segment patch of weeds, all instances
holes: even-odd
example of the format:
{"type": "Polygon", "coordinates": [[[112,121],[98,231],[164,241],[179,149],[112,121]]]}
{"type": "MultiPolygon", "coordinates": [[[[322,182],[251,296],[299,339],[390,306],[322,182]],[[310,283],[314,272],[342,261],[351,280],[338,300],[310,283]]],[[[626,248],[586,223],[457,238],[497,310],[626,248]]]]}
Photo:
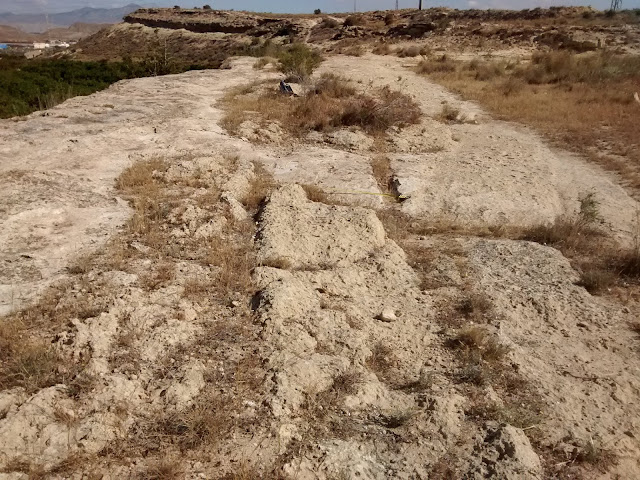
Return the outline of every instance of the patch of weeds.
{"type": "Polygon", "coordinates": [[[460,383],[465,383],[480,386],[485,385],[489,379],[488,370],[478,363],[470,363],[465,365],[455,373],[454,378],[460,383]]]}
{"type": "Polygon", "coordinates": [[[176,445],[183,451],[193,450],[201,446],[212,448],[219,444],[235,426],[235,414],[238,408],[235,399],[226,396],[204,393],[199,396],[192,406],[178,412],[162,411],[158,412],[156,417],[152,417],[142,424],[138,426],[137,439],[136,443],[149,451],[160,451],[168,445],[176,445]]]}
{"type": "Polygon", "coordinates": [[[463,329],[450,341],[449,345],[453,348],[461,348],[466,351],[480,354],[481,358],[485,361],[489,363],[499,362],[509,353],[510,349],[508,346],[499,343],[498,340],[485,329],[480,327],[468,327],[463,329]]]}
{"type": "Polygon", "coordinates": [[[329,200],[327,195],[324,190],[319,187],[315,185],[309,184],[303,184],[302,187],[304,189],[308,199],[313,202],[323,203],[327,204],[329,200]]]}
{"type": "Polygon", "coordinates": [[[377,98],[362,95],[347,103],[339,117],[339,125],[350,126],[359,126],[367,132],[383,132],[393,125],[402,126],[419,123],[422,111],[413,99],[400,91],[391,90],[387,85],[380,90],[377,98]]]}
{"type": "Polygon", "coordinates": [[[251,272],[256,263],[255,258],[255,253],[250,242],[249,238],[244,237],[235,241],[213,237],[206,246],[205,263],[218,267],[214,273],[212,281],[207,280],[203,283],[190,285],[190,298],[198,300],[200,295],[204,293],[212,294],[221,298],[227,298],[237,292],[253,294],[253,283],[251,277],[251,272]]]}
{"type": "Polygon", "coordinates": [[[457,458],[450,454],[448,454],[438,459],[439,460],[432,465],[428,472],[428,478],[434,480],[456,480],[461,478],[460,472],[458,470],[455,466],[457,458]]]}
{"type": "Polygon", "coordinates": [[[425,374],[421,374],[417,380],[409,382],[405,384],[396,386],[395,389],[400,390],[405,392],[416,393],[423,392],[431,390],[435,380],[435,375],[431,372],[425,374]]]}
{"type": "Polygon", "coordinates": [[[472,319],[477,322],[484,321],[494,308],[489,297],[485,294],[475,291],[470,291],[461,298],[454,306],[455,312],[467,319],[472,319]]]}
{"type": "Polygon", "coordinates": [[[611,450],[604,448],[601,441],[590,437],[589,441],[583,443],[582,445],[578,446],[577,453],[575,457],[575,462],[586,463],[596,468],[601,472],[605,472],[617,463],[617,457],[611,450]]]}
{"type": "Polygon", "coordinates": [[[35,464],[24,459],[25,458],[16,457],[8,461],[3,469],[0,471],[4,473],[22,473],[28,475],[29,480],[43,480],[49,477],[46,470],[43,466],[35,464]]]}
{"type": "Polygon", "coordinates": [[[388,43],[384,42],[378,44],[373,48],[372,53],[378,55],[389,55],[393,53],[393,51],[388,43]]]}
{"type": "Polygon", "coordinates": [[[345,396],[355,394],[362,381],[362,377],[361,373],[354,370],[349,370],[336,376],[333,381],[330,387],[315,394],[308,394],[303,405],[303,409],[314,421],[325,420],[331,422],[332,413],[341,406],[345,396]]]}
{"type": "Polygon", "coordinates": [[[602,239],[604,235],[601,230],[578,218],[564,216],[558,218],[551,224],[534,226],[525,229],[519,239],[531,241],[545,245],[553,246],[564,252],[584,252],[596,247],[596,239],[602,239]]]}
{"type": "Polygon", "coordinates": [[[372,349],[372,355],[367,360],[367,366],[377,375],[379,379],[385,382],[389,382],[392,375],[392,371],[398,364],[398,360],[393,350],[389,345],[382,342],[377,342],[372,349]]]}
{"type": "Polygon", "coordinates": [[[343,373],[342,373],[335,377],[331,388],[333,391],[341,395],[351,395],[357,393],[358,387],[362,382],[362,373],[355,371],[348,371],[343,373]]]}
{"type": "Polygon", "coordinates": [[[489,421],[496,421],[502,423],[507,423],[518,428],[528,429],[533,428],[539,424],[543,418],[541,405],[535,404],[531,405],[527,403],[515,401],[500,405],[481,399],[482,400],[473,402],[469,408],[465,410],[465,416],[477,422],[482,423],[489,421]]]}
{"type": "Polygon", "coordinates": [[[63,382],[64,375],[60,373],[63,360],[53,347],[43,339],[33,337],[20,325],[3,319],[0,325],[0,390],[16,387],[24,387],[28,393],[32,393],[40,389],[63,382]]]}
{"type": "Polygon", "coordinates": [[[166,262],[162,262],[153,267],[150,271],[143,274],[140,279],[141,285],[148,290],[154,290],[162,286],[164,286],[174,279],[175,275],[175,267],[172,263],[166,262]]]}
{"type": "Polygon", "coordinates": [[[640,279],[640,248],[636,247],[628,250],[621,249],[610,254],[608,260],[610,267],[614,269],[621,276],[631,279],[640,279]]]}
{"type": "Polygon", "coordinates": [[[456,62],[446,55],[439,56],[441,57],[424,59],[419,62],[416,68],[417,73],[423,74],[442,73],[451,73],[456,71],[458,67],[456,62]]]}

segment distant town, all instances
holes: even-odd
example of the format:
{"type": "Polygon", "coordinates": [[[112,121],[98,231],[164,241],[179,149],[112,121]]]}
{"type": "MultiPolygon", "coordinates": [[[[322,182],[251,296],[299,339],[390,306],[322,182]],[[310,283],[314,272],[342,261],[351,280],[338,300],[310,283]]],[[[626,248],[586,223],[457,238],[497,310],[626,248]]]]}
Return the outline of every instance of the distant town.
{"type": "Polygon", "coordinates": [[[65,49],[77,43],[76,41],[65,41],[53,40],[46,42],[16,42],[0,43],[0,53],[22,54],[27,58],[34,58],[42,54],[46,49],[65,49]]]}

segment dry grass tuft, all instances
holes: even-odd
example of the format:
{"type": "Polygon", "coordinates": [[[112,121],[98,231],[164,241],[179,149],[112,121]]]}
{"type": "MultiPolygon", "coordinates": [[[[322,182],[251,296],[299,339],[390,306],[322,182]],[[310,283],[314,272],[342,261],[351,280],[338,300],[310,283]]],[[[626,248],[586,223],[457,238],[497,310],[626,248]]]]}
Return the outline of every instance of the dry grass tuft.
{"type": "Polygon", "coordinates": [[[377,156],[371,159],[371,166],[373,175],[379,188],[382,193],[390,193],[393,188],[393,172],[389,158],[385,156],[377,156]]]}
{"type": "Polygon", "coordinates": [[[348,371],[335,377],[331,389],[335,392],[337,392],[342,395],[351,395],[357,393],[358,387],[362,382],[362,373],[355,371],[348,371]]]}
{"type": "Polygon", "coordinates": [[[404,93],[391,90],[387,85],[379,91],[378,99],[362,95],[346,105],[340,117],[340,125],[348,126],[357,125],[369,132],[383,132],[390,127],[395,125],[400,126],[419,123],[421,110],[414,100],[404,93]]]}
{"type": "Polygon", "coordinates": [[[604,232],[594,224],[599,217],[597,203],[591,193],[580,199],[581,208],[577,215],[559,217],[551,224],[535,226],[524,230],[521,236],[522,239],[556,247],[565,253],[576,252],[585,252],[598,248],[598,239],[604,239],[604,232]]]}
{"type": "Polygon", "coordinates": [[[598,469],[601,472],[605,472],[618,462],[615,454],[601,445],[601,442],[590,438],[589,441],[580,446],[575,457],[575,462],[587,463],[598,469]]]}
{"type": "Polygon", "coordinates": [[[308,199],[313,202],[329,204],[330,202],[329,196],[319,187],[315,185],[307,184],[303,184],[302,187],[304,189],[308,199]]]}
{"type": "Polygon", "coordinates": [[[621,275],[630,279],[640,279],[640,248],[635,247],[628,250],[621,250],[610,255],[609,260],[611,267],[621,275]]]}
{"type": "Polygon", "coordinates": [[[153,460],[147,464],[145,471],[140,473],[137,477],[141,480],[176,480],[184,478],[184,471],[181,463],[179,459],[168,457],[162,457],[153,460]]]}
{"type": "Polygon", "coordinates": [[[138,437],[140,445],[144,445],[149,451],[160,451],[168,445],[176,445],[183,451],[193,450],[205,444],[209,448],[213,448],[235,427],[235,414],[238,408],[237,399],[209,393],[201,395],[192,406],[178,412],[162,411],[139,426],[138,437]]]}
{"type": "Polygon", "coordinates": [[[476,292],[473,292],[463,298],[455,307],[457,312],[468,318],[473,316],[476,320],[493,309],[490,299],[485,295],[480,294],[476,292]]]}
{"type": "Polygon", "coordinates": [[[577,285],[584,287],[590,294],[599,294],[607,291],[618,282],[619,276],[615,273],[602,267],[601,265],[597,265],[591,264],[584,267],[580,274],[580,279],[577,285]]]}
{"type": "Polygon", "coordinates": [[[251,180],[249,190],[241,200],[244,206],[248,208],[251,212],[255,214],[270,192],[277,185],[270,172],[268,172],[264,166],[258,162],[254,162],[253,176],[251,180]]]}
{"type": "Polygon", "coordinates": [[[158,158],[151,159],[137,162],[123,171],[116,181],[116,188],[122,192],[131,195],[149,195],[149,190],[154,190],[158,187],[158,183],[154,176],[154,172],[165,172],[168,166],[165,160],[158,158]]]}
{"type": "Polygon", "coordinates": [[[453,348],[459,348],[473,354],[479,354],[482,360],[491,363],[501,361],[510,351],[509,347],[501,344],[484,328],[472,326],[462,329],[448,344],[453,348]]]}
{"type": "Polygon", "coordinates": [[[72,262],[67,268],[67,272],[73,275],[82,275],[90,272],[95,264],[95,259],[94,255],[81,255],[72,262]]]}
{"type": "Polygon", "coordinates": [[[376,422],[386,428],[393,429],[403,426],[409,422],[415,415],[413,411],[409,410],[398,410],[400,411],[393,412],[389,414],[381,414],[376,418],[376,422]]]}
{"type": "Polygon", "coordinates": [[[89,318],[103,311],[104,305],[98,300],[94,305],[89,299],[83,298],[70,303],[60,301],[66,288],[65,284],[52,287],[42,295],[38,302],[0,320],[0,389],[24,387],[30,394],[42,388],[65,382],[74,377],[82,366],[81,364],[68,364],[56,349],[51,339],[71,318],[89,318]]]}
{"type": "Polygon", "coordinates": [[[351,97],[356,95],[356,90],[348,81],[341,77],[328,73],[323,73],[313,86],[313,95],[323,95],[330,98],[334,98],[338,99],[351,97]]]}
{"type": "Polygon", "coordinates": [[[446,343],[447,346],[459,352],[462,367],[456,375],[457,381],[480,386],[501,375],[502,365],[501,363],[510,351],[509,347],[498,342],[498,340],[485,329],[480,327],[471,326],[464,328],[446,343]]]}
{"type": "Polygon", "coordinates": [[[372,53],[378,55],[389,55],[393,53],[393,51],[388,43],[384,42],[382,42],[378,44],[373,48],[372,53]]]}
{"type": "Polygon", "coordinates": [[[441,110],[437,117],[440,121],[447,123],[464,123],[464,119],[461,115],[460,109],[452,106],[448,103],[445,102],[443,105],[441,110]]]}
{"type": "Polygon", "coordinates": [[[185,287],[185,291],[188,296],[195,300],[206,294],[223,299],[227,299],[236,293],[242,293],[249,294],[253,293],[253,285],[250,273],[255,265],[255,254],[249,240],[245,238],[235,241],[213,237],[207,243],[205,249],[205,263],[217,267],[211,280],[206,279],[196,280],[185,287]]]}

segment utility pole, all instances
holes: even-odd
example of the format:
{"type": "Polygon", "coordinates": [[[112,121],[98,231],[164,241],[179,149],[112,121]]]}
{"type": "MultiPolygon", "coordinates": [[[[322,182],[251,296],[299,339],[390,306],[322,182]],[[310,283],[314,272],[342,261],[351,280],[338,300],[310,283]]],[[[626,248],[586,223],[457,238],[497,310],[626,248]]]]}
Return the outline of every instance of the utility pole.
{"type": "Polygon", "coordinates": [[[422,0],[419,0],[419,5],[418,9],[421,10],[422,10],[422,0]]]}
{"type": "Polygon", "coordinates": [[[396,0],[395,3],[395,9],[398,10],[399,8],[399,0],[396,0]]]}

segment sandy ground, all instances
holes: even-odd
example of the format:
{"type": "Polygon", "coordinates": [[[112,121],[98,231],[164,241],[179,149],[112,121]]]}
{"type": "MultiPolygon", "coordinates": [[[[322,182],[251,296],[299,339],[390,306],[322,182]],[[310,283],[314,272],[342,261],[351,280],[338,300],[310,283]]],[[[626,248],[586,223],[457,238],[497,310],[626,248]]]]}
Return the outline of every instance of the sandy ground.
{"type": "MultiPolygon", "coordinates": [[[[137,160],[159,156],[173,164],[163,179],[171,186],[184,172],[229,195],[239,217],[246,215],[238,203],[253,175],[252,161],[264,165],[278,183],[258,218],[255,250],[260,267],[253,272],[259,294],[251,300],[257,320],[246,345],[227,348],[230,357],[247,351],[260,358],[267,372],[257,399],[247,394],[240,417],[255,420],[250,434],[231,437],[209,461],[184,460],[187,478],[218,478],[243,458],[259,471],[279,455],[281,471],[295,478],[427,478],[444,463],[466,478],[543,478],[546,452],[554,451],[571,463],[575,450],[595,441],[618,454],[619,462],[606,473],[586,470],[594,478],[637,478],[640,471],[640,366],[636,340],[626,327],[634,312],[610,299],[593,297],[576,284],[577,274],[557,250],[531,243],[468,237],[415,237],[407,241],[428,254],[432,287],[425,289],[402,248],[390,237],[374,211],[386,205],[378,196],[351,197],[346,191],[380,192],[370,169],[373,150],[353,137],[288,143],[276,133],[260,144],[228,135],[218,124],[223,113],[217,103],[229,87],[277,75],[252,69],[252,59],[239,59],[231,69],[124,81],[101,93],[69,101],[47,112],[0,123],[0,165],[2,270],[0,304],[3,314],[25,304],[56,279],[67,275],[66,268],[82,251],[97,250],[129,218],[129,206],[114,193],[114,180],[123,170],[137,160]],[[470,288],[489,299],[491,314],[483,326],[509,349],[507,374],[531,383],[536,401],[486,383],[475,391],[503,415],[480,422],[472,419],[469,392],[457,379],[465,373],[445,345],[453,330],[443,324],[446,303],[469,294],[470,288]],[[352,205],[338,206],[309,201],[297,183],[312,183],[339,194],[352,205]],[[543,416],[532,420],[508,416],[515,407],[543,416]],[[347,378],[358,378],[349,388],[337,387],[347,378]]],[[[376,56],[346,57],[330,57],[320,68],[349,77],[366,88],[387,85],[414,96],[425,114],[422,124],[389,135],[388,150],[400,193],[411,196],[398,207],[415,218],[448,217],[463,224],[522,225],[543,223],[576,210],[579,195],[595,191],[604,220],[619,239],[630,242],[636,205],[608,174],[566,152],[553,150],[527,128],[497,121],[405,68],[403,59],[376,56]],[[469,122],[450,125],[434,120],[445,101],[460,108],[469,122]]],[[[108,309],[95,318],[75,319],[59,348],[89,357],[87,371],[102,380],[80,400],[68,398],[63,384],[28,395],[19,389],[0,393],[0,468],[19,457],[50,468],[78,452],[97,453],[127,437],[150,411],[186,409],[212,381],[205,373],[208,353],[186,357],[158,385],[153,371],[171,348],[187,350],[207,324],[242,317],[228,305],[193,301],[183,294],[190,278],[210,275],[187,258],[175,266],[176,278],[159,290],[146,292],[137,285],[139,275],[122,272],[99,272],[116,294],[108,309]],[[129,327],[137,332],[133,341],[142,358],[132,366],[114,366],[113,358],[124,347],[116,340],[129,327]],[[56,420],[56,404],[74,411],[78,420],[71,425],[56,420]],[[125,413],[111,408],[122,401],[125,413]]],[[[217,229],[218,207],[197,204],[198,190],[191,189],[169,216],[167,229],[176,245],[205,238],[217,229]]],[[[132,453],[131,462],[98,461],[90,467],[109,478],[140,474],[145,455],[132,453]]],[[[27,478],[21,473],[6,473],[1,478],[27,478]]]]}

